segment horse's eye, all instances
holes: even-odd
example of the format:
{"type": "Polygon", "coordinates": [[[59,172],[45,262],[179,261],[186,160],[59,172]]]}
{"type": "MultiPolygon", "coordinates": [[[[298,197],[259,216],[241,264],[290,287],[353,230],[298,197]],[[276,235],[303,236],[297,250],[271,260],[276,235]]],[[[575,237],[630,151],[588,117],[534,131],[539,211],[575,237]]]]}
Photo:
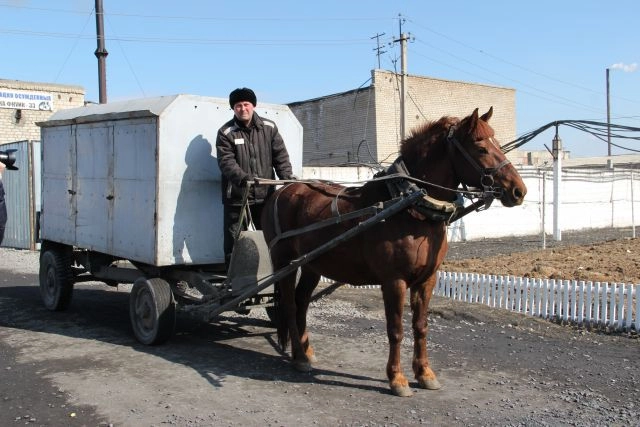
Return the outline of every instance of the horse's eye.
{"type": "Polygon", "coordinates": [[[478,148],[478,152],[483,155],[488,154],[488,150],[484,147],[483,148],[482,146],[478,148]]]}

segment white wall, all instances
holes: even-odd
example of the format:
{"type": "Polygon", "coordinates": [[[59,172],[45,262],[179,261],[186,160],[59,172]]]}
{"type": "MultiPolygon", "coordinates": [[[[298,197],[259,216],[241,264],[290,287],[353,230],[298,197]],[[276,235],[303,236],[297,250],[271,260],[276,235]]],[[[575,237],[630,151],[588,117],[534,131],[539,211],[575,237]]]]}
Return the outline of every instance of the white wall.
{"type": "MultiPolygon", "coordinates": [[[[560,189],[559,212],[559,228],[563,231],[610,227],[631,227],[640,215],[638,200],[640,196],[640,172],[627,169],[564,169],[560,189]]],[[[549,235],[553,235],[553,211],[554,207],[553,192],[553,171],[549,170],[543,175],[543,170],[532,167],[521,167],[519,171],[528,189],[525,202],[520,206],[505,209],[497,199],[487,211],[474,212],[449,226],[449,241],[459,241],[512,236],[518,236],[542,234],[543,214],[545,232],[549,235]],[[543,207],[543,195],[545,202],[543,207]]],[[[365,172],[368,168],[313,168],[305,167],[303,173],[304,179],[324,179],[336,181],[353,182],[365,180],[372,175],[365,172]]]]}

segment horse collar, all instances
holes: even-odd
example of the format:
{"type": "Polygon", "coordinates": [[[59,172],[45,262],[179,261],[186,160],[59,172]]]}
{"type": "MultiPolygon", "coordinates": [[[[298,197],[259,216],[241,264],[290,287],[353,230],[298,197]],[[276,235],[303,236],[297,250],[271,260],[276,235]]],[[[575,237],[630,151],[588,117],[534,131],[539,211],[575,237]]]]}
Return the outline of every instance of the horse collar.
{"type": "Polygon", "coordinates": [[[414,183],[402,177],[409,177],[410,174],[401,156],[399,156],[385,171],[385,175],[399,175],[398,179],[393,179],[387,182],[387,186],[392,198],[394,198],[411,193],[415,191],[419,191],[419,187],[414,183]]]}

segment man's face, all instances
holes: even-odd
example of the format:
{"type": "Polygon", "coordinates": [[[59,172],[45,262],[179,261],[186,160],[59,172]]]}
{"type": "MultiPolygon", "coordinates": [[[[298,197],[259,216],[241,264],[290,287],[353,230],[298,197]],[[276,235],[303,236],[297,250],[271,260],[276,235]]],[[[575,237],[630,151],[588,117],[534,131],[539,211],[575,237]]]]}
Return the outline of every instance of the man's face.
{"type": "Polygon", "coordinates": [[[252,103],[248,101],[240,101],[235,104],[233,108],[236,118],[240,121],[247,125],[249,124],[252,118],[254,110],[254,107],[252,103]]]}

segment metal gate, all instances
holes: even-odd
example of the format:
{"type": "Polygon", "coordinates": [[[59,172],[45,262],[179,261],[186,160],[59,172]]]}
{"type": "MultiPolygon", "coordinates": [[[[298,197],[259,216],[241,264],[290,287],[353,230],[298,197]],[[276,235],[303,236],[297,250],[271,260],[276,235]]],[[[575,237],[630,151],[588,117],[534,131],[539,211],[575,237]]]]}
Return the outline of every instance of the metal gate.
{"type": "Polygon", "coordinates": [[[38,234],[37,218],[40,210],[41,166],[40,141],[30,140],[25,140],[0,145],[0,150],[16,149],[16,160],[15,164],[20,170],[5,170],[2,177],[6,195],[5,195],[8,217],[2,247],[9,247],[34,250],[37,248],[38,234]]]}

